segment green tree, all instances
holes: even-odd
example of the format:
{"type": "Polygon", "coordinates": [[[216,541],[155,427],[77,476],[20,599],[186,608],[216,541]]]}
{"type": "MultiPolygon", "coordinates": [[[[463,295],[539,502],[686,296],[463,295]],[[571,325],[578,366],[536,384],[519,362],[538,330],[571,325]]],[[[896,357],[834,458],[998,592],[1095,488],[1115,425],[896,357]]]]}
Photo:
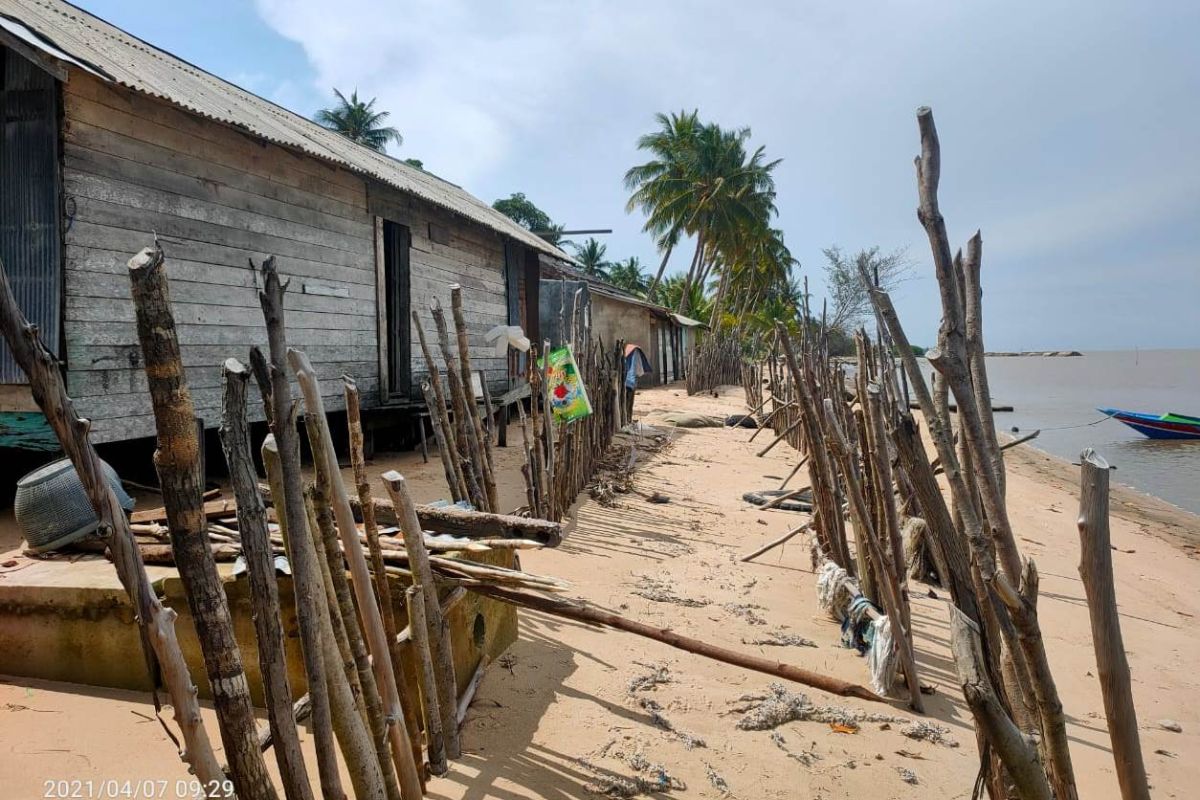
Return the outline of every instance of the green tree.
{"type": "Polygon", "coordinates": [[[376,151],[384,152],[388,143],[393,141],[398,145],[402,144],[403,139],[399,131],[393,127],[384,126],[383,122],[390,116],[389,112],[374,110],[375,98],[364,102],[359,99],[355,89],[348,100],[338,89],[333,89],[337,102],[333,107],[319,110],[314,117],[318,123],[376,151]]]}
{"type": "Polygon", "coordinates": [[[625,186],[632,192],[626,206],[627,213],[639,208],[647,217],[642,229],[654,237],[656,245],[663,254],[658,270],[647,289],[647,298],[653,300],[673,250],[678,244],[687,222],[688,209],[677,200],[681,187],[688,181],[688,168],[693,159],[698,133],[703,126],[698,119],[698,111],[655,115],[659,129],[639,138],[637,147],[652,154],[651,160],[628,170],[624,177],[625,186]]]}
{"type": "MultiPolygon", "coordinates": [[[[693,285],[706,289],[710,275],[720,275],[718,300],[741,291],[740,276],[756,274],[737,268],[747,261],[763,262],[758,254],[782,242],[782,235],[772,229],[769,222],[776,213],[773,171],[780,161],[767,159],[762,146],[750,153],[746,146],[750,136],[749,128],[730,130],[700,120],[696,112],[656,116],[659,129],[639,139],[638,146],[653,156],[649,162],[629,169],[624,182],[632,191],[626,210],[640,209],[648,217],[643,229],[655,236],[656,243],[665,253],[660,276],[673,248],[684,235],[695,239],[695,249],[678,298],[680,312],[692,309],[693,285]]],[[[775,276],[786,278],[790,255],[775,276]]],[[[647,295],[653,297],[658,278],[651,282],[647,295]]]]}
{"type": "Polygon", "coordinates": [[[867,290],[860,280],[860,269],[864,269],[885,291],[891,291],[911,274],[911,265],[905,249],[899,249],[883,254],[878,246],[860,250],[851,257],[835,245],[823,250],[826,260],[824,268],[830,308],[827,323],[829,327],[848,332],[871,314],[871,303],[867,290]]]}
{"type": "Polygon", "coordinates": [[[635,295],[644,295],[648,287],[647,275],[643,270],[639,259],[634,256],[625,260],[613,263],[609,269],[609,282],[620,289],[635,295]]]}
{"type": "Polygon", "coordinates": [[[691,296],[686,305],[689,309],[688,316],[706,323],[711,323],[711,300],[705,296],[702,287],[695,283],[690,283],[686,280],[686,276],[680,273],[676,273],[663,279],[658,297],[663,304],[671,308],[679,308],[684,306],[683,299],[684,292],[690,292],[691,296]]]}
{"type": "Polygon", "coordinates": [[[529,230],[534,232],[556,246],[562,246],[568,243],[563,241],[561,233],[564,227],[553,222],[550,216],[531,201],[521,192],[515,192],[507,198],[495,200],[493,208],[529,230]]]}
{"type": "Polygon", "coordinates": [[[589,237],[582,245],[573,245],[577,260],[583,272],[590,276],[607,280],[609,263],[605,258],[607,247],[593,237],[589,237]]]}

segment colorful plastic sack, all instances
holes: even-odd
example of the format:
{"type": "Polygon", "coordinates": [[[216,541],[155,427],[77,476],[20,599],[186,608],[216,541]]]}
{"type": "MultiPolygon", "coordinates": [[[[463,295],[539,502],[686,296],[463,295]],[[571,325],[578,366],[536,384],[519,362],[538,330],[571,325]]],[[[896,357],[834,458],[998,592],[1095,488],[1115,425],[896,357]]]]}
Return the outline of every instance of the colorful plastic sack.
{"type": "Polygon", "coordinates": [[[547,382],[552,414],[555,419],[561,422],[568,422],[590,416],[593,410],[571,349],[569,345],[550,350],[548,357],[547,382]]]}

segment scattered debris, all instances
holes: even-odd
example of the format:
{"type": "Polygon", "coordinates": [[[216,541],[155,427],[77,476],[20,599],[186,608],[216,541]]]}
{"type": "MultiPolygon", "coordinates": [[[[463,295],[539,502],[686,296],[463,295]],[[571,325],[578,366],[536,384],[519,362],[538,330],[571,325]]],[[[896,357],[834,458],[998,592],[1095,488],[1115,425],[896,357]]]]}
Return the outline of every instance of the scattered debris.
{"type": "Polygon", "coordinates": [[[701,607],[710,605],[710,600],[686,597],[677,594],[672,584],[664,579],[645,574],[637,575],[637,588],[631,593],[654,602],[667,603],[687,607],[701,607]]]}
{"type": "Polygon", "coordinates": [[[773,631],[764,636],[753,639],[741,638],[742,644],[761,646],[776,646],[781,647],[785,646],[808,647],[819,647],[816,642],[796,634],[787,633],[780,631],[773,631]]]}
{"type": "MultiPolygon", "coordinates": [[[[811,767],[815,761],[820,760],[821,756],[813,750],[803,750],[798,753],[790,750],[787,746],[783,735],[776,730],[771,733],[770,737],[772,742],[790,758],[797,761],[807,767],[811,767]]],[[[814,741],[812,747],[816,747],[814,741]]]]}
{"type": "Polygon", "coordinates": [[[1171,751],[1164,749],[1160,748],[1153,751],[1157,754],[1172,758],[1176,758],[1177,754],[1171,751]]]}
{"type": "Polygon", "coordinates": [[[900,730],[901,734],[911,739],[930,742],[936,744],[942,744],[951,748],[958,747],[958,742],[949,736],[949,729],[935,723],[919,720],[903,726],[900,730]]]}
{"type": "Polygon", "coordinates": [[[680,780],[671,775],[664,766],[650,763],[643,758],[636,761],[643,767],[631,776],[624,776],[599,767],[588,760],[583,758],[575,760],[577,764],[594,775],[594,779],[586,784],[584,788],[591,793],[613,798],[631,798],[639,795],[684,790],[685,786],[680,780]]]}
{"type": "Polygon", "coordinates": [[[627,685],[627,692],[632,695],[638,692],[654,690],[659,685],[669,683],[673,680],[666,664],[653,665],[634,662],[650,670],[647,673],[633,677],[627,685]]]}
{"type": "MultiPolygon", "coordinates": [[[[737,723],[737,728],[744,730],[770,730],[791,721],[806,720],[856,727],[864,722],[890,722],[903,723],[908,721],[903,717],[835,706],[814,706],[806,695],[790,691],[780,683],[773,683],[768,686],[769,694],[764,696],[742,696],[737,702],[750,703],[739,709],[744,715],[737,723]]],[[[914,723],[914,725],[929,725],[929,723],[914,723]]],[[[949,731],[942,728],[944,734],[949,731]]]]}
{"type": "Polygon", "coordinates": [[[515,675],[514,670],[513,669],[517,662],[517,657],[509,653],[505,653],[499,658],[498,663],[501,667],[507,670],[511,675],[515,675]]]}
{"type": "Polygon", "coordinates": [[[662,714],[663,706],[651,698],[645,697],[638,697],[638,705],[649,714],[652,722],[655,726],[673,735],[673,737],[683,743],[686,749],[707,748],[706,740],[687,732],[677,729],[671,721],[662,714]]]}
{"type": "Polygon", "coordinates": [[[859,726],[855,724],[845,724],[837,722],[830,722],[829,726],[832,732],[840,734],[857,734],[859,731],[859,726]]]}
{"type": "Polygon", "coordinates": [[[730,602],[722,604],[723,609],[732,614],[743,619],[751,625],[766,625],[766,620],[762,617],[755,611],[765,609],[762,605],[751,603],[747,603],[739,604],[730,602]]]}
{"type": "Polygon", "coordinates": [[[706,775],[711,785],[716,789],[724,794],[729,794],[730,790],[726,780],[718,773],[715,770],[711,764],[705,762],[706,775]]]}
{"type": "Polygon", "coordinates": [[[919,781],[918,776],[912,771],[902,767],[897,766],[895,769],[903,781],[912,785],[918,785],[919,781]]]}

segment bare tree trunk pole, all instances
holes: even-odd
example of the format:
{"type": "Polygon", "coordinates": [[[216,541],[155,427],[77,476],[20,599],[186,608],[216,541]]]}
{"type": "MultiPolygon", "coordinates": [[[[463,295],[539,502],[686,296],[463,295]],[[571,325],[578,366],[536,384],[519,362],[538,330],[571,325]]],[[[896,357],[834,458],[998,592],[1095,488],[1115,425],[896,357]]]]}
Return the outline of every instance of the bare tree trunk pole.
{"type": "Polygon", "coordinates": [[[877,566],[881,585],[879,594],[887,614],[896,633],[895,642],[907,683],[910,709],[923,714],[923,707],[911,633],[904,607],[895,565],[884,556],[882,542],[872,527],[870,513],[861,491],[860,484],[845,437],[834,414],[834,400],[826,398],[823,403],[830,435],[828,443],[836,458],[840,463],[850,501],[850,508],[858,538],[858,547],[868,547],[872,560],[877,566]]]}
{"type": "MultiPolygon", "coordinates": [[[[330,683],[334,676],[335,661],[326,664],[325,650],[326,640],[332,638],[332,633],[326,633],[327,606],[325,589],[319,575],[302,575],[301,570],[319,570],[319,563],[309,530],[307,512],[302,527],[292,528],[285,513],[279,507],[280,500],[276,499],[277,518],[285,549],[292,566],[292,578],[296,593],[296,611],[299,623],[307,615],[315,635],[310,649],[305,649],[304,630],[301,626],[301,644],[307,670],[310,653],[318,661],[320,682],[319,688],[308,678],[308,694],[314,739],[317,744],[316,755],[323,796],[328,800],[333,797],[345,798],[338,767],[330,683]],[[314,558],[306,563],[297,557],[300,536],[308,539],[314,558]],[[304,601],[308,604],[301,609],[299,594],[302,584],[309,593],[304,601]],[[320,596],[311,594],[313,585],[320,585],[320,596]],[[336,783],[331,787],[326,776],[331,776],[336,783]],[[336,788],[337,795],[329,795],[330,788],[336,788]]],[[[273,498],[285,498],[282,460],[274,433],[267,435],[260,451],[273,498]]]]}
{"type": "MultiPolygon", "coordinates": [[[[366,798],[377,800],[390,797],[385,781],[383,764],[375,740],[369,727],[370,721],[363,699],[363,691],[339,607],[330,567],[323,555],[316,563],[323,590],[321,611],[322,645],[332,722],[353,788],[355,800],[366,798]]],[[[310,495],[306,495],[306,504],[309,520],[306,530],[315,547],[323,544],[316,510],[310,495]]]]}
{"type": "Polygon", "coordinates": [[[384,473],[381,479],[396,509],[414,580],[423,590],[429,643],[433,660],[438,672],[438,705],[442,720],[442,732],[447,758],[455,759],[462,755],[455,715],[457,706],[457,682],[448,625],[442,613],[420,523],[404,478],[396,470],[384,473]]]}
{"type": "Polygon", "coordinates": [[[382,709],[382,700],[371,670],[371,665],[347,582],[342,556],[327,499],[328,476],[318,473],[316,484],[310,485],[306,499],[314,545],[325,554],[321,563],[322,579],[325,586],[330,622],[342,661],[344,674],[352,689],[355,710],[366,723],[377,771],[367,764],[351,766],[352,779],[359,777],[355,773],[364,768],[377,775],[389,800],[400,800],[400,791],[389,753],[387,728],[382,709]]]}
{"type": "Polygon", "coordinates": [[[280,278],[273,258],[267,258],[261,265],[262,288],[259,297],[267,331],[269,391],[263,398],[272,432],[261,448],[281,531],[294,532],[292,536],[285,535],[293,568],[295,604],[308,691],[312,702],[312,718],[320,785],[324,800],[344,800],[345,794],[338,770],[323,652],[321,619],[324,591],[319,578],[317,554],[307,530],[298,439],[292,407],[291,391],[284,362],[287,350],[284,296],[287,286],[280,278]]]}
{"type": "Polygon", "coordinates": [[[412,584],[406,591],[410,637],[420,665],[419,675],[426,727],[427,743],[431,772],[436,775],[444,775],[448,769],[439,701],[438,685],[429,644],[428,625],[424,602],[424,590],[420,584],[412,584]]]}
{"type": "MultiPolygon", "coordinates": [[[[453,481],[447,475],[455,500],[470,499],[468,488],[461,464],[457,457],[458,447],[454,428],[451,424],[445,394],[441,384],[440,371],[427,343],[424,330],[417,313],[414,309],[412,316],[429,375],[429,384],[432,389],[436,403],[430,407],[428,395],[426,401],[432,415],[437,415],[443,435],[439,440],[439,448],[444,447],[453,471],[453,481]]],[[[435,432],[439,426],[435,424],[435,432]]]]}
{"type": "Polygon", "coordinates": [[[797,535],[809,529],[813,526],[813,519],[792,529],[780,537],[770,542],[756,550],[740,558],[740,562],[749,562],[761,555],[785,543],[793,538],[797,535]]]}
{"type": "MultiPolygon", "coordinates": [[[[202,783],[219,787],[226,778],[206,732],[193,683],[175,633],[176,612],[162,605],[151,584],[126,515],[113,493],[89,437],[90,422],[78,417],[66,392],[58,363],[38,338],[37,328],[26,320],[13,295],[6,270],[0,264],[0,329],[16,361],[28,377],[32,394],[73,465],[100,523],[98,534],[106,541],[119,578],[128,595],[141,631],[148,662],[157,662],[184,740],[179,756],[202,783]]],[[[160,709],[155,693],[156,714],[160,709]]]]}
{"type": "MultiPolygon", "coordinates": [[[[463,308],[461,286],[457,284],[450,284],[452,314],[455,324],[459,354],[459,365],[462,376],[464,394],[470,423],[474,430],[476,439],[480,442],[481,470],[490,511],[498,511],[498,506],[490,437],[484,429],[472,383],[472,369],[468,330],[463,308]]],[[[486,382],[486,375],[481,373],[480,377],[481,383],[486,382]]]]}
{"type": "Polygon", "coordinates": [[[275,800],[276,794],[257,743],[257,728],[248,686],[226,598],[208,542],[203,507],[203,480],[200,468],[200,444],[195,421],[195,410],[184,374],[181,354],[169,297],[162,250],[155,245],[134,256],[128,264],[136,321],[158,434],[154,463],[158,472],[176,565],[183,583],[204,658],[224,746],[230,765],[235,788],[242,799],[275,800]]]}
{"type": "Polygon", "coordinates": [[[353,580],[352,584],[370,648],[375,675],[384,703],[392,752],[405,800],[418,800],[423,793],[411,745],[410,734],[406,729],[393,667],[381,615],[373,594],[370,573],[358,536],[357,527],[346,491],[339,472],[336,455],[329,431],[322,398],[315,373],[307,356],[299,350],[289,349],[288,360],[296,374],[305,402],[308,415],[312,415],[320,430],[319,442],[313,442],[314,460],[320,459],[329,477],[333,509],[353,580]]]}
{"type": "Polygon", "coordinates": [[[1124,647],[1115,592],[1109,528],[1109,466],[1100,456],[1089,447],[1081,455],[1081,492],[1078,525],[1081,547],[1080,573],[1087,599],[1098,672],[1119,786],[1123,800],[1151,800],[1140,742],[1136,711],[1132,696],[1130,670],[1124,647]]]}
{"type": "Polygon", "coordinates": [[[458,429],[459,445],[467,455],[468,463],[463,466],[464,476],[467,481],[471,501],[478,510],[496,511],[490,507],[484,486],[484,472],[486,468],[482,451],[482,444],[477,436],[472,418],[472,412],[467,400],[466,389],[462,384],[461,371],[455,367],[457,363],[451,348],[444,312],[436,298],[431,309],[438,335],[439,347],[446,365],[447,380],[455,410],[455,423],[458,429]]]}
{"type": "Polygon", "coordinates": [[[264,695],[267,707],[269,727],[276,745],[275,753],[285,794],[289,800],[311,800],[313,796],[299,741],[285,658],[278,589],[264,505],[258,489],[246,412],[246,401],[249,370],[236,359],[230,358],[223,363],[223,415],[219,432],[237,504],[238,528],[249,574],[250,589],[264,695]]]}
{"type": "Polygon", "coordinates": [[[951,648],[965,699],[978,725],[985,729],[987,741],[997,750],[1015,785],[1021,800],[1053,800],[1047,777],[1038,758],[1037,749],[1012,721],[994,690],[981,648],[978,627],[956,608],[950,607],[951,648]]]}
{"type": "MultiPolygon", "coordinates": [[[[360,398],[356,383],[348,376],[343,376],[352,467],[365,536],[368,544],[376,590],[382,613],[389,651],[405,718],[405,727],[409,731],[414,761],[418,766],[418,771],[424,778],[419,737],[419,721],[415,703],[408,691],[397,637],[398,631],[390,583],[387,576],[380,542],[375,510],[365,463],[360,398]]],[[[448,472],[448,480],[453,480],[453,472],[448,472]]],[[[439,434],[439,447],[444,447],[439,434]]],[[[428,385],[422,385],[428,394],[428,385]]]]}
{"type": "Polygon", "coordinates": [[[453,450],[448,437],[453,434],[443,428],[444,409],[440,414],[437,405],[437,400],[428,381],[422,381],[421,386],[422,394],[430,413],[431,421],[440,458],[452,499],[456,503],[461,500],[467,499],[466,495],[460,491],[461,471],[455,460],[457,455],[453,450]]]}

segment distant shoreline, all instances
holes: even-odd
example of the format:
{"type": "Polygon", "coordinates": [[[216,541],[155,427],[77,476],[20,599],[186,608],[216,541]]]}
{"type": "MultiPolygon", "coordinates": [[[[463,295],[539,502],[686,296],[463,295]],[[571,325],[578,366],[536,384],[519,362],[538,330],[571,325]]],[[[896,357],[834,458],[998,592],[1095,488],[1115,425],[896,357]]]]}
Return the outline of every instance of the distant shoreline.
{"type": "Polygon", "coordinates": [[[1007,351],[985,352],[985,357],[1082,357],[1084,353],[1074,350],[1061,350],[1059,351],[1007,351]]]}

